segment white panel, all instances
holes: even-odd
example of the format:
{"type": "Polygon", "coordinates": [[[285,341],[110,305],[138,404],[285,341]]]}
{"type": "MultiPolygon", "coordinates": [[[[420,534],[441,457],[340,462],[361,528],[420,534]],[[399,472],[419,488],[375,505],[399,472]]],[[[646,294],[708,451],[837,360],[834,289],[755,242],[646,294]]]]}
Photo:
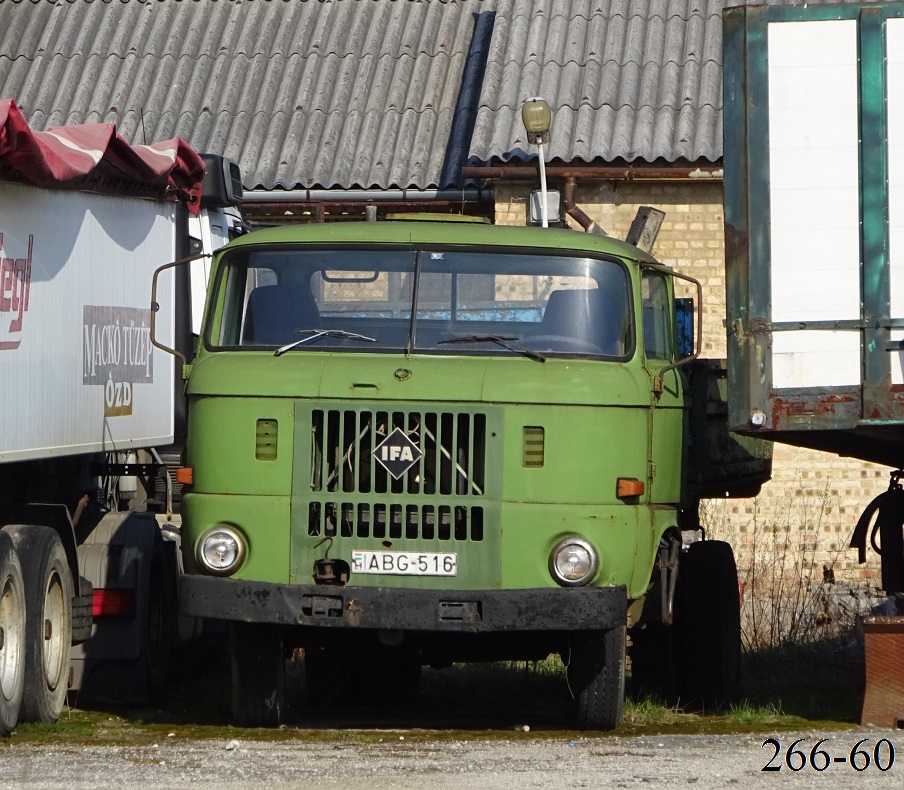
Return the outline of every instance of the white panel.
{"type": "Polygon", "coordinates": [[[890,258],[891,317],[904,319],[904,19],[889,19],[886,23],[887,91],[887,131],[889,187],[889,234],[890,258]]]}
{"type": "MultiPolygon", "coordinates": [[[[891,373],[891,381],[893,385],[899,385],[904,384],[904,350],[897,352],[887,352],[890,359],[891,373]]],[[[889,334],[889,339],[893,341],[899,341],[904,340],[904,330],[891,330],[889,334]]]]}
{"type": "MultiPolygon", "coordinates": [[[[0,276],[0,398],[6,417],[0,425],[0,461],[167,444],[173,440],[173,360],[168,354],[149,346],[149,311],[152,275],[156,267],[173,259],[175,252],[174,205],[141,200],[44,189],[0,182],[0,229],[3,261],[0,271],[16,270],[15,277],[0,276]]],[[[156,316],[159,340],[172,346],[173,280],[171,272],[161,278],[157,294],[161,309],[156,316]]]]}
{"type": "Polygon", "coordinates": [[[860,335],[859,331],[791,331],[774,333],[772,342],[773,362],[773,386],[777,388],[858,385],[861,380],[860,335]]]}
{"type": "MultiPolygon", "coordinates": [[[[772,321],[797,321],[857,319],[860,314],[860,266],[857,47],[856,20],[770,23],[768,29],[769,132],[771,225],[772,321]]],[[[859,382],[859,368],[854,380],[859,382]]]]}

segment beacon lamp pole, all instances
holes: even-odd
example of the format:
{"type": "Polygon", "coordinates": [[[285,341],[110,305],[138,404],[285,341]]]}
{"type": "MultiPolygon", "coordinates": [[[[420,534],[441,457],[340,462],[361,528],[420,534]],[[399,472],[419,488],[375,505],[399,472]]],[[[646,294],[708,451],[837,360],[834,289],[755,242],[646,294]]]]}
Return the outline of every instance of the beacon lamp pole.
{"type": "Polygon", "coordinates": [[[522,120],[527,132],[528,142],[538,146],[540,169],[541,193],[541,211],[542,227],[548,228],[547,191],[544,144],[548,139],[551,122],[551,113],[548,103],[540,97],[528,98],[522,107],[522,120]]]}

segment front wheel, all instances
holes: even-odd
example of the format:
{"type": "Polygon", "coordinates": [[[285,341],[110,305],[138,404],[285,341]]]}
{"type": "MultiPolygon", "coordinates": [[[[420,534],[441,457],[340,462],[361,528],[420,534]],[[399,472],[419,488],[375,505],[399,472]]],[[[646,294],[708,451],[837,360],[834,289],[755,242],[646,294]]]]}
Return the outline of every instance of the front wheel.
{"type": "Polygon", "coordinates": [[[607,630],[594,630],[575,633],[570,637],[570,652],[566,655],[568,682],[576,703],[576,724],[583,729],[612,730],[622,724],[624,709],[626,635],[626,626],[620,626],[607,630]]]}
{"type": "Polygon", "coordinates": [[[285,661],[281,628],[267,624],[232,623],[231,631],[233,717],[237,725],[248,727],[277,727],[282,721],[285,711],[285,661]]]}
{"type": "Polygon", "coordinates": [[[62,711],[68,688],[69,661],[72,638],[72,619],[73,579],[62,543],[57,533],[48,527],[16,525],[5,527],[15,545],[23,570],[25,590],[26,620],[25,637],[26,653],[22,710],[22,721],[53,723],[57,721],[62,711]]]}
{"type": "Polygon", "coordinates": [[[26,620],[24,583],[21,566],[11,539],[5,532],[0,531],[0,738],[9,735],[17,723],[23,695],[26,651],[24,647],[26,620]]]}

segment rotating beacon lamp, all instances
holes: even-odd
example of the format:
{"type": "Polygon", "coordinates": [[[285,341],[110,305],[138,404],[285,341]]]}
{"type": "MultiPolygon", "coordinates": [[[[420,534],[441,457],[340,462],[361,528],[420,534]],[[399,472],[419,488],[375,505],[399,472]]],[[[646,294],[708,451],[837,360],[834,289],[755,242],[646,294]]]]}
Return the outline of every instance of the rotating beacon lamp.
{"type": "Polygon", "coordinates": [[[522,121],[527,132],[528,142],[537,145],[539,154],[541,187],[541,205],[542,227],[548,228],[546,172],[545,167],[545,161],[543,145],[548,141],[551,122],[551,113],[548,103],[540,97],[533,97],[526,100],[522,107],[522,121]]]}

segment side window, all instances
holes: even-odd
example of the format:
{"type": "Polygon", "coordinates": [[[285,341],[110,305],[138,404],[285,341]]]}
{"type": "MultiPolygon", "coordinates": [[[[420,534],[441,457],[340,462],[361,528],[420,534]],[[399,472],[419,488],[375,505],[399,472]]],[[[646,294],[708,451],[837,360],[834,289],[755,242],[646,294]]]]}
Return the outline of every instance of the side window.
{"type": "Polygon", "coordinates": [[[666,277],[660,274],[647,272],[642,277],[642,311],[644,346],[647,359],[670,360],[674,357],[672,333],[671,304],[666,277]]]}

